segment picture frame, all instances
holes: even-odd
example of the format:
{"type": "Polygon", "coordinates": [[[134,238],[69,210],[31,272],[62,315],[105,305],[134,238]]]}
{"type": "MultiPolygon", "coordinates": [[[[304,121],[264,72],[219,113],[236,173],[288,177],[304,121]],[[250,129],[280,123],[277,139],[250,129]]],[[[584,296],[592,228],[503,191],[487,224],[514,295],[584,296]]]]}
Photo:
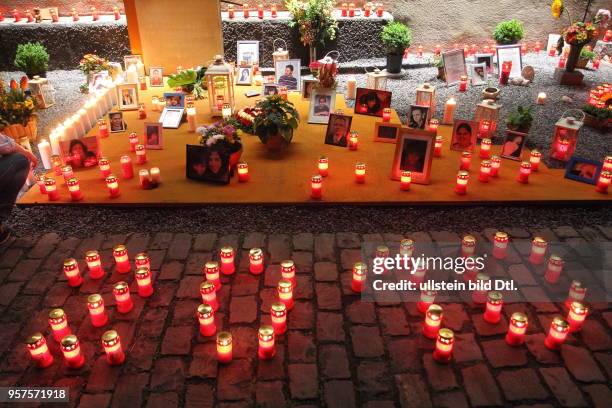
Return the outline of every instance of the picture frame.
{"type": "Polygon", "coordinates": [[[478,122],[466,120],[454,120],[453,130],[450,147],[451,150],[460,151],[472,151],[477,142],[478,126],[478,122]]]}
{"type": "Polygon", "coordinates": [[[180,125],[182,121],[184,113],[184,108],[166,107],[162,112],[159,119],[159,123],[165,128],[177,129],[180,125]]]}
{"type": "Polygon", "coordinates": [[[406,170],[411,172],[411,179],[412,183],[421,184],[429,184],[431,176],[431,168],[432,164],[435,139],[435,133],[406,127],[401,127],[396,146],[391,174],[391,180],[400,180],[401,172],[406,170]]]}
{"type": "Polygon", "coordinates": [[[287,60],[279,60],[275,62],[275,77],[276,83],[280,86],[286,86],[289,91],[299,91],[301,88],[301,59],[289,59],[287,60]]]}
{"type": "Polygon", "coordinates": [[[148,150],[159,150],[163,149],[163,127],[162,123],[148,122],[144,122],[144,128],[145,148],[148,150]]]}
{"type": "Polygon", "coordinates": [[[390,108],[391,102],[392,92],[383,90],[379,90],[364,88],[357,88],[356,91],[355,106],[354,110],[355,114],[359,114],[371,116],[382,117],[384,109],[390,108]]]}
{"type": "Polygon", "coordinates": [[[306,78],[302,77],[301,84],[301,95],[303,99],[310,99],[310,98],[312,91],[318,82],[318,80],[313,77],[311,78],[306,78]]]}
{"type": "Polygon", "coordinates": [[[528,133],[516,132],[518,131],[507,130],[506,135],[500,149],[500,157],[512,160],[518,161],[522,161],[522,152],[528,137],[528,133]]]}
{"type": "Polygon", "coordinates": [[[461,76],[467,75],[467,68],[465,58],[465,54],[463,49],[457,49],[449,51],[442,53],[442,61],[443,59],[445,77],[447,85],[452,85],[459,82],[461,76]]]}
{"type": "Polygon", "coordinates": [[[135,65],[137,66],[139,62],[143,63],[142,55],[138,54],[131,54],[133,55],[128,55],[124,56],[124,68],[126,72],[130,66],[135,65]]]}
{"type": "Polygon", "coordinates": [[[407,116],[406,126],[410,128],[425,130],[428,124],[428,120],[430,108],[429,106],[419,105],[410,105],[410,109],[407,116]]]}
{"type": "Polygon", "coordinates": [[[487,73],[492,74],[494,74],[496,70],[495,68],[494,57],[492,54],[475,54],[474,57],[474,61],[476,64],[480,64],[484,63],[486,66],[487,73]]]}
{"type": "Polygon", "coordinates": [[[259,41],[237,41],[237,57],[236,61],[238,66],[243,65],[253,65],[259,63],[259,41]]]}
{"type": "Polygon", "coordinates": [[[72,166],[73,170],[96,167],[97,165],[100,152],[99,142],[97,136],[86,136],[81,138],[69,140],[63,140],[59,142],[61,156],[65,164],[72,166]]]}
{"type": "Polygon", "coordinates": [[[401,124],[392,123],[386,122],[375,122],[374,139],[375,142],[390,143],[396,143],[398,139],[402,126],[401,124]]]}
{"type": "Polygon", "coordinates": [[[149,70],[150,87],[164,87],[164,83],[163,72],[164,71],[163,67],[150,67],[149,70]]]}
{"type": "Polygon", "coordinates": [[[135,83],[125,83],[117,85],[118,103],[118,110],[134,110],[138,109],[138,85],[135,83]]]}
{"type": "Polygon", "coordinates": [[[123,112],[119,111],[120,112],[114,111],[108,113],[109,125],[109,132],[114,133],[123,132],[127,130],[127,125],[123,118],[123,112]]]}
{"type": "Polygon", "coordinates": [[[252,83],[252,78],[253,66],[241,66],[237,68],[238,77],[237,78],[236,85],[251,85],[252,83]]]}
{"type": "Polygon", "coordinates": [[[510,78],[516,77],[520,77],[522,70],[522,65],[521,44],[513,44],[511,45],[496,45],[496,61],[499,72],[501,76],[501,64],[505,61],[512,61],[512,66],[510,74],[510,78]]]}
{"type": "Polygon", "coordinates": [[[93,73],[91,76],[90,80],[88,84],[88,91],[92,93],[103,90],[103,89],[107,88],[107,80],[110,76],[108,71],[106,70],[101,72],[93,73]]]}
{"type": "Polygon", "coordinates": [[[603,167],[603,163],[600,161],[591,160],[576,156],[572,156],[568,162],[565,171],[565,178],[576,181],[593,185],[596,185],[603,167]]]}
{"type": "Polygon", "coordinates": [[[162,95],[166,103],[166,107],[177,108],[185,108],[185,95],[184,93],[176,92],[166,92],[162,95]]]}
{"type": "Polygon", "coordinates": [[[486,63],[479,63],[475,64],[469,64],[469,75],[472,86],[486,85],[488,78],[488,73],[486,63]]]}
{"type": "Polygon", "coordinates": [[[325,135],[325,144],[342,147],[348,147],[348,138],[350,131],[353,117],[339,113],[330,113],[329,119],[325,135]]]}
{"type": "Polygon", "coordinates": [[[273,95],[278,95],[279,93],[278,84],[274,83],[264,83],[263,86],[262,93],[264,97],[270,96],[273,95]]]}
{"type": "Polygon", "coordinates": [[[53,87],[49,84],[42,84],[40,87],[40,92],[38,95],[34,95],[40,105],[42,107],[45,109],[55,105],[55,91],[53,87]]]}
{"type": "Polygon", "coordinates": [[[214,144],[210,146],[194,145],[186,145],[186,178],[193,180],[225,185],[230,183],[230,154],[218,144],[214,144]]]}
{"type": "Polygon", "coordinates": [[[308,118],[308,123],[315,124],[327,124],[331,114],[335,109],[335,104],[336,94],[335,90],[327,88],[325,89],[316,88],[311,94],[308,118]]]}
{"type": "MultiPolygon", "coordinates": [[[[551,49],[555,50],[555,57],[557,54],[557,48],[558,42],[562,35],[558,34],[549,34],[548,37],[546,49],[546,55],[549,55],[551,49]]],[[[570,46],[570,45],[566,43],[565,42],[563,47],[562,52],[569,52],[570,46]]]]}

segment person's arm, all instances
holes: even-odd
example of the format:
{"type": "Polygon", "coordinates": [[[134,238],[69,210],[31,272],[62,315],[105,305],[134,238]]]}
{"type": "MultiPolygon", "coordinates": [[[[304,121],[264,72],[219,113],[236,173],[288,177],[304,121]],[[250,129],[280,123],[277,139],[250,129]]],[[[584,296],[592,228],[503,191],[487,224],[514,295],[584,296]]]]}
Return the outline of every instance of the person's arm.
{"type": "Polygon", "coordinates": [[[19,153],[23,155],[31,162],[34,167],[38,164],[38,160],[34,154],[27,150],[17,143],[11,138],[0,133],[0,155],[6,155],[14,153],[19,153]]]}

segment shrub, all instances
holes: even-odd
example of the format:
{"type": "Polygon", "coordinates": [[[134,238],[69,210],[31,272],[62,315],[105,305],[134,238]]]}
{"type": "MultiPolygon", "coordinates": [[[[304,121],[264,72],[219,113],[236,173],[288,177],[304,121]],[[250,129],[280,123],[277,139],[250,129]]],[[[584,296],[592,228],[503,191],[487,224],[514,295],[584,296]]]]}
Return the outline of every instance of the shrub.
{"type": "Polygon", "coordinates": [[[31,78],[36,75],[44,75],[48,69],[49,55],[45,47],[37,42],[33,43],[19,44],[17,50],[14,62],[15,66],[26,73],[27,76],[31,78]]]}
{"type": "Polygon", "coordinates": [[[520,41],[524,36],[524,28],[522,22],[515,19],[510,20],[501,22],[497,25],[493,33],[493,37],[497,43],[501,45],[514,44],[520,41]]]}
{"type": "Polygon", "coordinates": [[[527,133],[531,127],[534,119],[533,116],[533,107],[526,108],[522,106],[518,106],[517,110],[509,114],[506,121],[509,129],[512,130],[527,133]]]}
{"type": "Polygon", "coordinates": [[[394,21],[385,26],[381,34],[381,38],[389,53],[399,54],[404,52],[405,48],[409,47],[412,41],[411,29],[401,22],[394,21]]]}

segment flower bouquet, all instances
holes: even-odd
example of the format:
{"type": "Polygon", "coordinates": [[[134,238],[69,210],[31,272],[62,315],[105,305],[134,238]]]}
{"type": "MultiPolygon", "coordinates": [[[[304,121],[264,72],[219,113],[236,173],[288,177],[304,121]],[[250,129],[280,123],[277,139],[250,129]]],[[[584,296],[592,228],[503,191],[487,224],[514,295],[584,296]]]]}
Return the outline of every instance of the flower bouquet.
{"type": "Polygon", "coordinates": [[[79,64],[79,69],[85,74],[87,78],[86,83],[80,86],[81,93],[87,93],[89,85],[94,74],[104,71],[111,71],[111,66],[108,60],[104,58],[98,56],[94,54],[85,54],[79,64]]]}
{"type": "Polygon", "coordinates": [[[239,110],[235,115],[235,119],[239,128],[243,131],[247,133],[254,134],[255,132],[253,125],[256,117],[261,113],[261,109],[254,107],[247,107],[239,110]]]}
{"type": "Polygon", "coordinates": [[[318,76],[319,82],[319,87],[324,88],[335,89],[337,83],[336,78],[338,74],[338,68],[336,60],[328,56],[327,56],[317,62],[320,64],[318,76]]]}
{"type": "Polygon", "coordinates": [[[315,77],[313,78],[318,78],[319,71],[321,64],[319,61],[314,61],[309,64],[309,68],[311,72],[311,74],[315,77]]]}
{"type": "Polygon", "coordinates": [[[0,129],[4,128],[4,132],[11,137],[17,140],[24,137],[31,139],[36,139],[36,100],[26,93],[27,85],[27,77],[26,80],[21,79],[21,85],[18,85],[16,81],[12,80],[8,89],[2,81],[0,81],[0,129]]]}
{"type": "Polygon", "coordinates": [[[219,144],[223,146],[230,155],[230,166],[232,169],[238,164],[242,151],[241,139],[239,134],[240,130],[227,121],[223,120],[214,123],[210,125],[199,126],[196,131],[200,136],[199,143],[204,146],[210,146],[219,144]]]}
{"type": "Polygon", "coordinates": [[[563,33],[563,37],[566,43],[573,45],[583,46],[592,40],[597,35],[597,31],[595,25],[589,22],[585,23],[583,22],[575,22],[565,29],[563,33]]]}

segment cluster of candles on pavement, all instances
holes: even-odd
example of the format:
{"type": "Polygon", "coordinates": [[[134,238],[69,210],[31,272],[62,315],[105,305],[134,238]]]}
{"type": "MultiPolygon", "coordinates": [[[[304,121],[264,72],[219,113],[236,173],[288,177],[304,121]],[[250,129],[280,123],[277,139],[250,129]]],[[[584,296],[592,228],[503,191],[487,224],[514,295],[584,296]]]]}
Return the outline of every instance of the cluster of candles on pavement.
{"type": "MultiPolygon", "coordinates": [[[[243,3],[242,8],[242,14],[243,18],[249,18],[251,15],[251,8],[248,3],[243,3]]],[[[265,9],[262,3],[257,6],[257,16],[259,19],[263,19],[265,15],[265,9]]],[[[228,17],[231,19],[235,18],[236,14],[236,10],[234,5],[230,4],[228,7],[228,17]]],[[[270,15],[273,19],[277,17],[277,5],[273,3],[270,7],[270,15]]]]}
{"type": "MultiPolygon", "coordinates": [[[[39,9],[35,8],[33,12],[29,9],[27,9],[22,13],[16,8],[14,8],[11,13],[14,23],[19,23],[24,21],[28,23],[32,23],[34,22],[38,23],[42,22],[42,16],[39,9]]],[[[91,21],[100,21],[100,13],[97,8],[92,6],[90,9],[91,21]]],[[[73,7],[70,12],[71,19],[74,23],[80,21],[80,13],[73,7]]],[[[59,17],[55,8],[50,8],[49,11],[50,17],[52,22],[55,23],[59,22],[59,17]]],[[[115,6],[113,9],[113,16],[114,20],[119,20],[121,16],[119,8],[115,6]]],[[[0,11],[0,22],[4,20],[4,15],[0,11]]]]}

